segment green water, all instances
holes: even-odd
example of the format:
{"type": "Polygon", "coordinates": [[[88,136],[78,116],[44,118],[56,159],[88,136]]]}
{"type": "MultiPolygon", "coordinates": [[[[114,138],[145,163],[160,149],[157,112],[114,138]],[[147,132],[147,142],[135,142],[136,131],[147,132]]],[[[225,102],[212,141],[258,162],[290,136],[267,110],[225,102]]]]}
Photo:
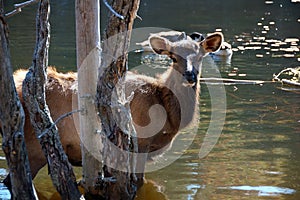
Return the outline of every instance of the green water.
{"type": "MultiPolygon", "coordinates": [[[[154,181],[165,196],[172,200],[190,199],[230,199],[234,200],[247,199],[257,199],[296,200],[300,199],[300,88],[286,91],[291,89],[275,83],[267,83],[260,85],[233,85],[225,86],[227,103],[225,124],[218,142],[210,153],[205,158],[199,159],[198,153],[211,120],[211,100],[207,86],[202,83],[200,106],[200,121],[196,136],[185,154],[169,166],[157,171],[146,174],[147,179],[154,181]]],[[[242,0],[211,1],[207,0],[184,0],[174,1],[142,0],[138,14],[143,20],[135,20],[135,27],[159,27],[190,32],[196,31],[206,33],[221,29],[226,41],[230,43],[235,51],[230,62],[223,61],[213,61],[210,56],[204,60],[203,73],[207,75],[213,74],[212,67],[217,66],[223,78],[248,79],[270,81],[274,74],[288,67],[296,67],[300,65],[299,41],[300,25],[300,3],[294,3],[288,0],[269,1],[257,0],[250,1],[242,0]],[[288,38],[299,39],[294,43],[289,42],[288,38]],[[287,50],[293,46],[294,51],[287,50]]],[[[74,1],[53,1],[51,18],[52,30],[49,64],[57,66],[61,71],[76,70],[74,1]]],[[[13,65],[17,68],[30,66],[35,38],[34,22],[35,8],[25,8],[21,14],[15,16],[8,21],[10,28],[10,43],[13,65]]],[[[40,175],[39,180],[36,184],[40,192],[46,194],[50,183],[45,173],[40,175]]],[[[140,64],[140,54],[131,52],[129,59],[130,68],[134,68],[140,64]]],[[[6,175],[6,163],[3,157],[0,161],[0,179],[6,175]]],[[[104,28],[107,9],[102,6],[102,28],[104,28]]],[[[0,198],[5,199],[7,191],[0,187],[0,198]]],[[[158,71],[162,69],[153,69],[158,71]]]]}

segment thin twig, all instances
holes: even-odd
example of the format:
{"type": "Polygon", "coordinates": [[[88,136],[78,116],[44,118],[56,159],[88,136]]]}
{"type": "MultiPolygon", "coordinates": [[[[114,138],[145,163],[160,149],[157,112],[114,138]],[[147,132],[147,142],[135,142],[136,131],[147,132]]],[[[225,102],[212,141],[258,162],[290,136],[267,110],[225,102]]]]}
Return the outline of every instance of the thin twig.
{"type": "Polygon", "coordinates": [[[51,130],[59,121],[75,113],[83,111],[78,109],[76,110],[74,110],[69,112],[62,115],[58,118],[57,118],[53,124],[42,133],[38,136],[39,140],[41,138],[51,130]]]}
{"type": "Polygon", "coordinates": [[[206,84],[210,83],[211,84],[222,84],[227,85],[244,84],[261,84],[273,82],[274,81],[270,81],[254,80],[243,80],[235,79],[219,78],[200,78],[200,82],[205,82],[206,84]]]}
{"type": "Polygon", "coordinates": [[[288,68],[283,70],[279,73],[276,75],[275,73],[273,76],[273,80],[276,81],[280,82],[284,84],[296,86],[300,87],[300,67],[296,67],[298,68],[288,68]],[[293,77],[289,79],[284,78],[280,78],[280,77],[282,74],[286,74],[293,77]]]}
{"type": "Polygon", "coordinates": [[[15,8],[14,10],[5,14],[5,17],[8,18],[13,16],[21,12],[24,7],[31,5],[38,2],[38,0],[30,0],[22,3],[16,4],[14,4],[14,8],[15,8]]]}
{"type": "Polygon", "coordinates": [[[74,110],[69,112],[62,115],[58,118],[55,120],[54,125],[55,125],[61,120],[75,113],[81,112],[83,110],[78,109],[76,110],[74,110]]]}
{"type": "Polygon", "coordinates": [[[137,18],[142,21],[143,20],[141,16],[137,15],[136,16],[137,18]]]}
{"type": "Polygon", "coordinates": [[[290,72],[294,74],[296,76],[297,74],[300,78],[300,71],[297,67],[296,69],[292,68],[288,68],[281,71],[281,72],[276,75],[274,74],[273,80],[279,81],[282,79],[279,78],[281,74],[288,72],[290,72]]]}
{"type": "Polygon", "coordinates": [[[18,8],[10,12],[5,14],[5,17],[8,18],[13,16],[21,12],[23,10],[20,8],[18,8]]]}
{"type": "Polygon", "coordinates": [[[22,3],[16,4],[14,4],[14,7],[17,8],[23,8],[27,6],[38,2],[40,0],[29,0],[27,1],[22,3]]]}
{"type": "Polygon", "coordinates": [[[281,81],[280,80],[279,76],[284,73],[291,70],[289,69],[291,68],[288,68],[281,71],[281,72],[276,75],[274,73],[273,77],[274,75],[273,80],[277,81],[281,81]]]}
{"type": "Polygon", "coordinates": [[[108,0],[103,0],[103,2],[108,9],[115,15],[119,18],[123,20],[125,19],[125,17],[116,12],[109,4],[107,1],[108,0]]]}

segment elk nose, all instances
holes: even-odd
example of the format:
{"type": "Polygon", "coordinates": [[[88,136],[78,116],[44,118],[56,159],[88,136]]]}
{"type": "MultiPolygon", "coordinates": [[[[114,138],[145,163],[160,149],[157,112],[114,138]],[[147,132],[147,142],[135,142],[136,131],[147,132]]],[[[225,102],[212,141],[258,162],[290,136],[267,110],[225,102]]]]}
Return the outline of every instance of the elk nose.
{"type": "Polygon", "coordinates": [[[193,70],[191,71],[186,71],[185,74],[185,79],[190,83],[195,83],[197,81],[196,77],[197,77],[194,71],[193,70]]]}

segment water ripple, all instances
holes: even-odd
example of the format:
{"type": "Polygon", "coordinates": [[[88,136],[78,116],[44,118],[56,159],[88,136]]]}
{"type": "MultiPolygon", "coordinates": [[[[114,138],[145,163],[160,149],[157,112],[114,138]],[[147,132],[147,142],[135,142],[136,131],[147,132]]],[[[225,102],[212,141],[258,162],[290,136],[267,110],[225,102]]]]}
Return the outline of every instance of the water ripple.
{"type": "Polygon", "coordinates": [[[286,194],[286,195],[290,194],[294,194],[296,191],[296,190],[288,188],[279,187],[273,186],[232,186],[228,187],[219,187],[219,189],[228,189],[232,190],[249,191],[253,191],[258,192],[258,196],[277,196],[281,194],[286,194]]]}

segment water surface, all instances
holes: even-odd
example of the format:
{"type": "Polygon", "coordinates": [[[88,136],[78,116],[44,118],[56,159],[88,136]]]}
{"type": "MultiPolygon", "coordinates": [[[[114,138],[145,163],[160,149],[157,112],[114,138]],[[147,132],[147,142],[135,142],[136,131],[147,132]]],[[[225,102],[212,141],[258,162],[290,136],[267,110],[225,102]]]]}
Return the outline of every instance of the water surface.
{"type": "MultiPolygon", "coordinates": [[[[225,86],[227,103],[226,120],[222,133],[215,147],[205,158],[199,159],[198,153],[211,120],[211,100],[206,84],[202,84],[201,90],[200,113],[200,121],[196,136],[188,150],[175,162],[169,166],[160,170],[146,174],[147,179],[156,185],[152,190],[159,190],[159,199],[167,198],[172,200],[197,199],[230,199],[234,200],[247,199],[258,199],[295,200],[300,199],[300,117],[299,88],[288,92],[290,88],[274,83],[269,83],[258,85],[231,85],[225,86]]],[[[279,73],[283,68],[299,66],[300,57],[299,48],[300,18],[300,3],[286,0],[271,1],[255,0],[251,1],[241,0],[214,1],[204,0],[185,0],[173,1],[143,0],[140,6],[139,14],[143,20],[136,19],[135,27],[159,27],[190,32],[197,31],[203,33],[222,31],[226,41],[233,45],[234,53],[230,61],[223,60],[215,61],[210,57],[205,58],[203,69],[203,74],[214,74],[212,66],[217,66],[223,78],[229,78],[271,81],[274,73],[279,73]]],[[[53,1],[51,18],[52,30],[49,64],[57,66],[61,71],[76,70],[75,45],[74,1],[53,1]]],[[[10,44],[13,64],[15,68],[26,67],[30,66],[35,37],[34,22],[35,8],[25,8],[21,14],[9,19],[10,31],[10,44]]],[[[39,192],[45,196],[51,196],[49,188],[49,179],[45,172],[40,174],[36,183],[39,192]]],[[[141,54],[132,53],[130,55],[130,69],[140,64],[141,54]]],[[[0,162],[0,175],[2,180],[6,173],[6,162],[2,156],[0,162]]],[[[7,190],[0,187],[0,200],[8,197],[7,190]]],[[[102,20],[107,16],[107,9],[102,7],[102,20]]],[[[105,25],[104,19],[102,25],[102,29],[105,25]]]]}

